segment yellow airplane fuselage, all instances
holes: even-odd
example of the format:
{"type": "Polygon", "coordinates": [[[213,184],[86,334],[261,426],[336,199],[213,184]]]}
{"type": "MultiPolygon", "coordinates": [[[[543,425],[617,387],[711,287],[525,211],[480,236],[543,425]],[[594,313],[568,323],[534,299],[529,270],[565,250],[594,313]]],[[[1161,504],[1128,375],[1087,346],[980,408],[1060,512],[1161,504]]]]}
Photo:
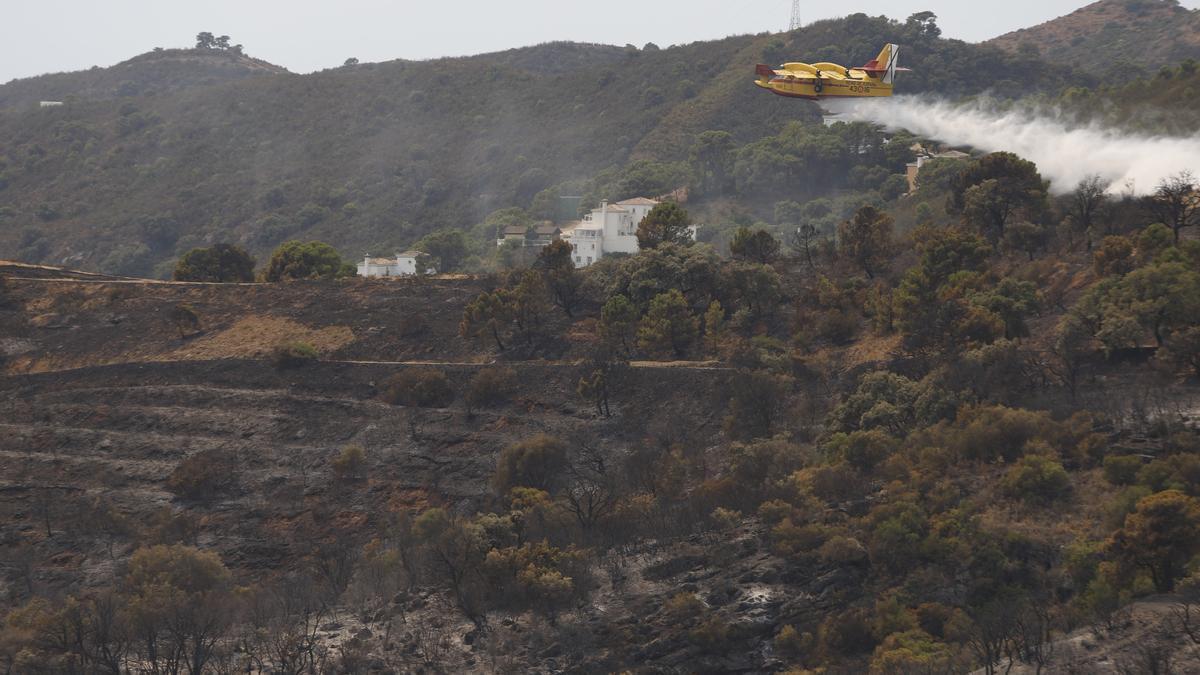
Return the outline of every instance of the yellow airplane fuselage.
{"type": "Polygon", "coordinates": [[[893,96],[894,85],[885,83],[881,79],[871,77],[861,70],[844,68],[833,64],[819,64],[823,66],[834,66],[818,69],[814,65],[788,63],[770,76],[760,75],[754,84],[781,96],[817,100],[831,98],[887,97],[893,96]]]}
{"type": "Polygon", "coordinates": [[[900,47],[894,44],[887,44],[874,60],[859,68],[849,68],[835,63],[821,62],[814,64],[794,62],[775,67],[761,64],[756,67],[756,85],[780,96],[806,99],[888,97],[893,95],[896,72],[906,70],[897,66],[900,47]]]}

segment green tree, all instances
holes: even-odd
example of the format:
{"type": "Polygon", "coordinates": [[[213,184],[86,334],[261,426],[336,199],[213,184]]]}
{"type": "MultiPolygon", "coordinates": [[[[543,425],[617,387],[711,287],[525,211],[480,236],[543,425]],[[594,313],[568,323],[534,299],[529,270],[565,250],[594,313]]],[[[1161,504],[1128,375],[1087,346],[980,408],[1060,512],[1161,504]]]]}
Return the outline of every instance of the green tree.
{"type": "Polygon", "coordinates": [[[254,282],[255,260],[241,247],[229,244],[218,244],[209,248],[196,248],[184,254],[177,263],[173,275],[174,280],[179,281],[232,283],[230,282],[254,282]]]}
{"type": "Polygon", "coordinates": [[[938,38],[942,32],[937,23],[938,16],[933,12],[929,11],[922,11],[909,16],[906,21],[906,27],[916,32],[922,37],[931,40],[938,38]]]}
{"type": "Polygon", "coordinates": [[[196,37],[196,49],[211,49],[215,47],[215,38],[212,32],[199,32],[196,37]]]}
{"type": "Polygon", "coordinates": [[[672,243],[661,245],[657,248],[643,251],[637,255],[621,262],[618,272],[604,290],[610,297],[617,294],[625,295],[641,312],[645,312],[654,297],[670,290],[680,290],[694,311],[702,309],[720,292],[721,261],[711,246],[704,244],[685,246],[672,243]]]}
{"type": "Polygon", "coordinates": [[[1047,208],[1047,188],[1035,164],[1010,153],[1001,152],[988,155],[971,164],[955,181],[951,194],[950,205],[953,210],[963,213],[968,222],[976,226],[994,243],[1004,239],[1007,225],[1014,216],[1021,214],[1028,220],[1036,222],[1047,208]]]}
{"type": "Polygon", "coordinates": [[[580,300],[580,291],[583,280],[573,261],[573,248],[567,241],[559,239],[552,242],[543,248],[539,254],[535,266],[543,275],[556,305],[571,317],[580,300]]]}
{"type": "Polygon", "coordinates": [[[415,249],[426,253],[439,273],[449,273],[457,270],[468,251],[468,245],[465,235],[460,230],[442,230],[426,235],[414,245],[415,249]]]}
{"type": "Polygon", "coordinates": [[[465,307],[459,330],[462,337],[467,338],[491,337],[500,351],[506,351],[507,335],[510,329],[511,317],[513,310],[511,292],[505,289],[499,289],[491,292],[483,292],[465,307]]]}
{"type": "Polygon", "coordinates": [[[1137,504],[1135,511],[1126,517],[1123,527],[1111,536],[1108,543],[1109,550],[1126,571],[1141,570],[1149,574],[1158,592],[1165,593],[1174,590],[1176,580],[1184,575],[1186,565],[1200,550],[1200,501],[1176,490],[1168,490],[1142,498],[1137,504]]]}
{"type": "Polygon", "coordinates": [[[503,449],[497,461],[497,467],[492,479],[492,485],[498,495],[507,495],[513,488],[524,487],[553,492],[560,484],[567,466],[567,446],[561,439],[545,434],[540,434],[531,438],[509,445],[503,449]]]}
{"type": "Polygon", "coordinates": [[[1136,238],[1137,258],[1143,263],[1153,262],[1161,254],[1175,246],[1172,230],[1162,223],[1154,223],[1145,228],[1136,238]]]}
{"type": "Polygon", "coordinates": [[[1200,377],[1200,327],[1194,326],[1173,332],[1167,340],[1165,349],[1160,351],[1157,358],[1177,369],[1183,369],[1190,370],[1194,376],[1200,377]]]}
{"type": "Polygon", "coordinates": [[[598,328],[601,339],[614,348],[618,348],[626,355],[630,354],[633,340],[636,336],[639,314],[636,307],[626,296],[618,294],[611,297],[602,308],[600,320],[598,328]]]}
{"type": "Polygon", "coordinates": [[[719,352],[720,346],[726,334],[726,315],[725,310],[718,300],[713,300],[705,312],[703,318],[703,327],[706,343],[710,351],[714,353],[719,352]]]}
{"type": "Polygon", "coordinates": [[[637,334],[639,345],[648,352],[659,355],[672,355],[681,360],[698,337],[699,321],[693,314],[683,294],[677,290],[672,289],[655,297],[651,302],[647,313],[640,322],[637,334]]]}
{"type": "Polygon", "coordinates": [[[733,174],[736,145],[732,135],[725,131],[707,131],[699,135],[691,150],[691,164],[699,180],[701,191],[707,195],[722,195],[734,188],[733,174]]]}
{"type": "Polygon", "coordinates": [[[445,408],[454,400],[454,391],[443,371],[433,368],[408,368],[388,378],[383,385],[383,400],[391,404],[418,407],[445,408]]]}
{"type": "Polygon", "coordinates": [[[1121,346],[1130,336],[1127,326],[1132,322],[1151,332],[1160,347],[1164,344],[1167,336],[1172,330],[1197,324],[1200,313],[1200,274],[1182,262],[1167,262],[1143,267],[1131,272],[1111,286],[1096,288],[1103,297],[1103,313],[1102,324],[1097,336],[1111,348],[1121,346]]]}
{"type": "Polygon", "coordinates": [[[342,261],[337,251],[330,245],[317,241],[304,242],[290,241],[279,246],[273,253],[264,275],[265,280],[271,282],[305,279],[332,279],[342,273],[342,261]]]}
{"type": "Polygon", "coordinates": [[[643,250],[658,248],[661,244],[672,243],[686,246],[693,242],[690,227],[692,223],[688,212],[675,202],[664,202],[656,206],[646,215],[638,226],[637,233],[639,248],[643,250]]]}
{"type": "Polygon", "coordinates": [[[1004,239],[1010,249],[1026,253],[1030,262],[1034,261],[1035,253],[1046,245],[1049,237],[1049,233],[1046,227],[1024,220],[1020,220],[1009,225],[1004,239]]]}
{"type": "Polygon", "coordinates": [[[838,226],[838,249],[840,254],[863,269],[869,278],[874,278],[874,274],[889,258],[892,252],[892,234],[893,218],[871,206],[864,206],[858,210],[850,220],[844,221],[838,226]]]}
{"type": "Polygon", "coordinates": [[[525,270],[518,278],[518,282],[512,289],[504,288],[482,293],[466,306],[459,328],[460,335],[465,338],[479,338],[492,337],[500,351],[506,351],[513,339],[522,341],[527,348],[534,349],[546,335],[545,319],[550,309],[547,289],[542,275],[532,270],[525,270]]]}
{"type": "Polygon", "coordinates": [[[1106,236],[1093,254],[1093,268],[1099,276],[1117,276],[1125,274],[1133,268],[1134,260],[1134,244],[1128,237],[1120,236],[1106,236]]]}
{"type": "Polygon", "coordinates": [[[749,440],[770,436],[774,424],[793,384],[792,378],[760,370],[756,371],[740,371],[731,377],[728,384],[729,397],[728,412],[723,421],[723,429],[732,439],[749,440]]]}
{"type": "Polygon", "coordinates": [[[743,226],[736,231],[730,245],[731,253],[737,258],[762,264],[769,264],[777,257],[780,250],[780,242],[767,230],[760,228],[753,229],[743,226]]]}
{"type": "Polygon", "coordinates": [[[134,652],[156,672],[204,672],[226,627],[230,624],[232,615],[231,576],[216,554],[181,545],[160,545],[136,550],[131,556],[122,582],[125,592],[131,629],[134,636],[134,652]]]}
{"type": "Polygon", "coordinates": [[[1006,473],[1001,482],[1001,486],[1008,495],[1034,504],[1046,504],[1062,499],[1068,495],[1071,489],[1070,478],[1061,463],[1050,457],[1038,455],[1029,455],[1022,458],[1006,473]]]}
{"type": "Polygon", "coordinates": [[[773,315],[782,296],[782,282],[779,274],[770,265],[737,262],[729,265],[722,271],[722,286],[737,302],[740,310],[745,310],[750,318],[757,321],[773,315]]]}
{"type": "Polygon", "coordinates": [[[441,508],[433,508],[424,512],[414,520],[412,529],[414,538],[428,554],[432,566],[454,593],[459,606],[469,617],[476,617],[483,611],[475,590],[487,550],[487,544],[484,531],[478,524],[451,514],[441,508]]]}
{"type": "Polygon", "coordinates": [[[1005,277],[997,283],[971,296],[971,302],[993,313],[1003,321],[1005,329],[1004,337],[1008,339],[1027,337],[1030,333],[1025,319],[1040,309],[1040,301],[1036,286],[1033,282],[1021,281],[1011,277],[1005,277]]]}

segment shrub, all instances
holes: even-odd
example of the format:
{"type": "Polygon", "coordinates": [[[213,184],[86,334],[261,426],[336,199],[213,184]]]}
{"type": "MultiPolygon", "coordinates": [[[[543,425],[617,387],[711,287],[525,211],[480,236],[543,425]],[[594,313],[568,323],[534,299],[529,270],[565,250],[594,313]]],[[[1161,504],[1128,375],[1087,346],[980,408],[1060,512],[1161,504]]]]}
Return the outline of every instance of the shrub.
{"type": "Polygon", "coordinates": [[[1099,276],[1113,276],[1128,273],[1133,267],[1134,244],[1129,238],[1121,236],[1106,236],[1093,255],[1094,269],[1099,276]]]}
{"type": "Polygon", "coordinates": [[[1118,564],[1123,579],[1132,581],[1137,572],[1149,573],[1157,592],[1166,593],[1174,590],[1176,579],[1185,575],[1188,562],[1200,551],[1200,501],[1175,490],[1168,490],[1139,499],[1133,512],[1126,517],[1123,527],[1110,538],[1107,545],[1109,554],[1118,564]]]}
{"type": "Polygon", "coordinates": [[[774,648],[780,653],[793,660],[801,659],[812,650],[814,639],[811,633],[802,633],[791,625],[785,625],[781,631],[777,634],[774,640],[774,648]]]}
{"type": "Polygon", "coordinates": [[[556,485],[559,476],[567,466],[567,445],[560,439],[545,434],[541,434],[509,446],[501,452],[493,479],[493,486],[498,494],[506,495],[515,487],[529,487],[549,492],[556,485]]]}
{"type": "Polygon", "coordinates": [[[867,609],[856,608],[835,616],[828,616],[820,626],[818,634],[819,651],[828,660],[840,660],[841,657],[867,653],[873,650],[877,643],[873,633],[867,609]]]}
{"type": "Polygon", "coordinates": [[[177,281],[210,282],[253,282],[255,261],[242,247],[229,244],[218,244],[210,248],[199,248],[193,249],[182,256],[175,267],[173,277],[177,281]]]}
{"type": "Polygon", "coordinates": [[[331,461],[331,467],[336,478],[343,480],[358,477],[364,466],[366,460],[364,448],[357,445],[350,445],[343,448],[338,455],[331,461]]]}
{"type": "Polygon", "coordinates": [[[855,431],[848,434],[840,433],[833,435],[829,442],[829,448],[834,455],[842,457],[852,466],[860,471],[868,473],[885,460],[896,450],[897,442],[892,437],[880,430],[874,429],[869,431],[855,431]]]}
{"type": "Polygon", "coordinates": [[[318,359],[317,349],[307,342],[292,340],[277,345],[272,351],[271,360],[276,367],[283,369],[301,367],[318,359]]]}
{"type": "Polygon", "coordinates": [[[167,478],[166,489],[177,496],[186,499],[200,501],[210,500],[232,484],[235,467],[231,457],[224,450],[203,450],[186,458],[179,463],[167,478]]]}
{"type": "Polygon", "coordinates": [[[825,527],[818,525],[797,524],[790,518],[786,518],[770,530],[770,539],[772,543],[772,550],[779,556],[799,556],[817,550],[825,543],[829,534],[825,527]]]}
{"type": "Polygon", "coordinates": [[[647,352],[662,357],[681,359],[685,357],[690,347],[697,339],[699,327],[699,321],[692,313],[684,296],[676,288],[654,297],[645,316],[641,320],[637,333],[639,346],[647,352]]]}
{"type": "Polygon", "coordinates": [[[1135,484],[1143,463],[1140,457],[1134,455],[1114,456],[1105,457],[1103,464],[1104,478],[1113,485],[1126,486],[1135,484]]]}
{"type": "Polygon", "coordinates": [[[737,439],[753,439],[769,436],[774,422],[793,385],[793,378],[762,371],[740,371],[731,377],[728,383],[729,396],[728,413],[723,421],[723,430],[731,437],[737,439]]]}
{"type": "Polygon", "coordinates": [[[1001,482],[1002,489],[1011,497],[1020,499],[1027,502],[1045,504],[1064,498],[1070,493],[1071,487],[1070,478],[1062,464],[1053,458],[1037,455],[1029,455],[1024,457],[1006,473],[1001,482]]]}
{"type": "Polygon", "coordinates": [[[517,547],[494,548],[487,553],[482,567],[492,605],[517,610],[527,608],[536,609],[550,615],[571,605],[585,594],[590,584],[588,552],[573,547],[558,549],[543,541],[537,544],[527,544],[517,547]]]}
{"type": "Polygon", "coordinates": [[[923,630],[910,630],[892,634],[886,637],[874,652],[870,668],[871,675],[899,675],[917,672],[960,672],[962,664],[957,661],[954,648],[937,640],[923,630]]]}
{"type": "Polygon", "coordinates": [[[471,380],[467,387],[464,398],[468,409],[472,409],[500,405],[507,401],[512,394],[516,384],[516,372],[511,368],[503,367],[499,368],[485,368],[479,371],[471,380]]]}
{"type": "Polygon", "coordinates": [[[193,306],[186,304],[178,304],[169,312],[169,319],[178,331],[181,339],[200,331],[202,325],[199,317],[193,306]]]}
{"type": "Polygon", "coordinates": [[[741,512],[721,507],[717,507],[710,515],[710,520],[715,528],[719,530],[731,530],[736,528],[742,520],[742,516],[741,512]]]}
{"type": "Polygon", "coordinates": [[[813,331],[816,338],[825,340],[836,345],[845,345],[852,341],[858,331],[861,321],[849,312],[835,309],[818,312],[813,325],[813,331]]]}
{"type": "Polygon", "coordinates": [[[711,616],[690,632],[689,639],[704,651],[711,654],[724,654],[728,653],[733,634],[732,626],[718,616],[711,616]]]}
{"type": "Polygon", "coordinates": [[[692,592],[680,592],[671,597],[664,603],[663,612],[670,620],[677,622],[692,621],[706,609],[704,602],[692,592]]]}
{"type": "Polygon", "coordinates": [[[439,408],[448,406],[454,400],[454,393],[444,372],[431,368],[413,368],[398,373],[387,380],[384,385],[383,400],[393,405],[401,405],[413,407],[426,407],[439,408]]]}
{"type": "Polygon", "coordinates": [[[818,554],[822,562],[828,565],[843,566],[860,564],[866,562],[869,556],[865,547],[856,539],[840,536],[835,536],[824,543],[819,549],[818,554]]]}
{"type": "Polygon", "coordinates": [[[327,244],[315,241],[309,242],[290,241],[281,245],[275,250],[264,274],[265,281],[274,282],[302,279],[332,279],[343,273],[341,257],[334,248],[327,244]]]}
{"type": "Polygon", "coordinates": [[[1001,460],[1012,462],[1025,452],[1026,446],[1031,440],[1055,441],[1062,431],[1046,413],[998,406],[974,408],[960,412],[956,425],[962,430],[947,439],[949,446],[967,458],[985,461],[1001,460]]]}

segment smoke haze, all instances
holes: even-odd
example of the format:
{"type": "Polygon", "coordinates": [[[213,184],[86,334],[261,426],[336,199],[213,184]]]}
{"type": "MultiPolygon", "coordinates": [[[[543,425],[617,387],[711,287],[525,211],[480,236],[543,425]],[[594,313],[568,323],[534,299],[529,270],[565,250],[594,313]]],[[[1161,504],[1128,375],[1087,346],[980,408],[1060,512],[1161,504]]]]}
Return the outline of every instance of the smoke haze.
{"type": "Polygon", "coordinates": [[[1136,194],[1149,194],[1162,179],[1185,170],[1200,174],[1200,138],[1130,135],[1111,128],[1072,125],[1049,114],[1025,110],[995,111],[983,103],[960,106],[941,101],[929,101],[913,96],[898,96],[890,99],[836,102],[828,107],[848,121],[872,122],[893,130],[902,130],[954,146],[968,146],[985,151],[1009,151],[1036,163],[1043,176],[1051,181],[1051,190],[1057,193],[1068,192],[1088,175],[1098,175],[1111,182],[1113,191],[1130,190],[1136,194]]]}

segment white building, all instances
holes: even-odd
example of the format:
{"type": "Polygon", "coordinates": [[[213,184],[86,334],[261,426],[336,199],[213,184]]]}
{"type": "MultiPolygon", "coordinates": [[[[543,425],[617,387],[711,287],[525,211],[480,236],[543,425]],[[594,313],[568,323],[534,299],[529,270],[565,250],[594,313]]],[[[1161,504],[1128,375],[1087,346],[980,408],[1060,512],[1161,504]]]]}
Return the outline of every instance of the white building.
{"type": "MultiPolygon", "coordinates": [[[[397,254],[395,258],[372,258],[368,256],[358,265],[358,277],[397,277],[414,276],[418,274],[418,258],[425,255],[418,251],[408,251],[397,254]]],[[[425,273],[431,273],[433,269],[427,269],[425,273]]]]}
{"type": "Polygon", "coordinates": [[[599,260],[606,254],[617,253],[636,254],[639,250],[636,234],[638,226],[645,217],[659,202],[645,198],[637,198],[613,204],[603,202],[580,222],[563,228],[562,238],[573,246],[575,267],[587,267],[599,260]]]}

